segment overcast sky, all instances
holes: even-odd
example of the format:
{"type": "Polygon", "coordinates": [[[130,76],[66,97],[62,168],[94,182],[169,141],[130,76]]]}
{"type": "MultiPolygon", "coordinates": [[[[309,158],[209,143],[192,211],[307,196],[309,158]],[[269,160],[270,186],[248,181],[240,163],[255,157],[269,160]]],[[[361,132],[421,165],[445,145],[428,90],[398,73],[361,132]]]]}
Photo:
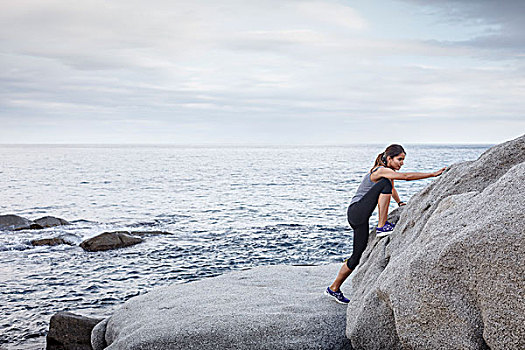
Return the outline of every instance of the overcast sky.
{"type": "Polygon", "coordinates": [[[336,1],[278,0],[111,0],[18,0],[0,2],[0,143],[154,143],[199,144],[207,143],[286,144],[419,143],[498,143],[525,134],[525,0],[336,1]]]}

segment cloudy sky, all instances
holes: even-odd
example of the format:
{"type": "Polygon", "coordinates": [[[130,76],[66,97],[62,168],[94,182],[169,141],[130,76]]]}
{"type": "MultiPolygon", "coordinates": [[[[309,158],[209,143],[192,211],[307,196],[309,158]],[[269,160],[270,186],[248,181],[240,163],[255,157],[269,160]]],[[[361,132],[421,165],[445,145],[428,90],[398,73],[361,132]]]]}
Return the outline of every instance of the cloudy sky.
{"type": "Polygon", "coordinates": [[[300,144],[405,143],[497,143],[525,134],[525,0],[428,0],[348,1],[336,0],[111,0],[18,0],[0,2],[0,143],[163,143],[186,144],[228,143],[251,144],[300,144]]]}

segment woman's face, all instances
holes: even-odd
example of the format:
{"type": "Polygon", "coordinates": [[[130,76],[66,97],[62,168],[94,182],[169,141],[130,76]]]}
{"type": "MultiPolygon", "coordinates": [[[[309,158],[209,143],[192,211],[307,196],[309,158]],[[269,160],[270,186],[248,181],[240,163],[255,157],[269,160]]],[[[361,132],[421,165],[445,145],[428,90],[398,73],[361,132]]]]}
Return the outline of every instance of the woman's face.
{"type": "Polygon", "coordinates": [[[399,155],[392,157],[394,158],[388,157],[387,158],[387,167],[391,168],[395,170],[401,170],[399,169],[403,166],[405,157],[405,153],[400,153],[399,155]]]}

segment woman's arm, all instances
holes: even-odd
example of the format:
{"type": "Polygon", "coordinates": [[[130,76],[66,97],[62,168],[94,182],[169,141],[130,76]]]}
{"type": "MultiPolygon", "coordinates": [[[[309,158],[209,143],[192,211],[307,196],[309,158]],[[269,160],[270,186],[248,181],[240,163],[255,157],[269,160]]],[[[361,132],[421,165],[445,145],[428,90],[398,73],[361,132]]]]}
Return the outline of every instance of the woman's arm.
{"type": "MultiPolygon", "coordinates": [[[[392,198],[397,202],[398,206],[402,206],[406,205],[406,203],[400,200],[400,198],[396,189],[393,186],[392,191],[392,198]]],[[[392,179],[392,183],[394,182],[392,179]]]]}
{"type": "MultiPolygon", "coordinates": [[[[394,188],[396,187],[392,187],[392,197],[395,201],[397,203],[401,202],[400,198],[396,189],[394,188]]],[[[394,181],[392,181],[392,185],[394,186],[394,181]]]]}
{"type": "Polygon", "coordinates": [[[415,172],[403,173],[397,172],[389,168],[384,168],[382,167],[377,170],[371,174],[371,181],[377,182],[380,178],[384,177],[391,180],[403,180],[407,181],[423,179],[438,176],[442,174],[446,168],[446,167],[434,172],[430,173],[423,173],[415,172]]]}

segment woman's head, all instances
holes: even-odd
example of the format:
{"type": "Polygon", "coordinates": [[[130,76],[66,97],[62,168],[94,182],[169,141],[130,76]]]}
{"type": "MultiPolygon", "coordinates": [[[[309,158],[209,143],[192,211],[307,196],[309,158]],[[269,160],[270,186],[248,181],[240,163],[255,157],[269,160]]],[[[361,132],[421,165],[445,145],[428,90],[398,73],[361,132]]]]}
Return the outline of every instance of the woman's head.
{"type": "Polygon", "coordinates": [[[397,144],[392,144],[386,148],[384,152],[379,154],[376,159],[374,166],[372,170],[378,166],[383,166],[388,167],[394,170],[399,170],[403,164],[406,153],[402,146],[397,144]]]}

